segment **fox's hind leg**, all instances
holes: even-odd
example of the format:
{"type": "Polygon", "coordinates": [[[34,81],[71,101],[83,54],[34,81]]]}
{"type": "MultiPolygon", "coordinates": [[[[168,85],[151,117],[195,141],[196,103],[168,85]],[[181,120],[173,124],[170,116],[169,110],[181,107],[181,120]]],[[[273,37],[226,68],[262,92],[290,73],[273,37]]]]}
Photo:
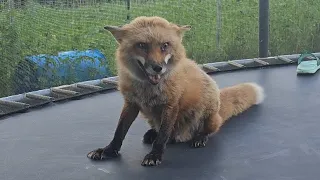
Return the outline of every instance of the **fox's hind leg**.
{"type": "MultiPolygon", "coordinates": [[[[154,142],[158,135],[158,133],[156,129],[159,129],[157,128],[156,127],[156,123],[152,120],[148,119],[147,122],[149,124],[150,128],[144,135],[142,141],[144,142],[142,143],[148,144],[152,144],[154,142]]],[[[173,144],[177,142],[170,136],[170,137],[167,143],[169,144],[173,144]]]]}
{"type": "Polygon", "coordinates": [[[221,116],[217,113],[215,113],[213,114],[204,120],[204,122],[202,130],[197,133],[193,138],[191,141],[191,146],[195,148],[205,147],[208,140],[210,135],[215,133],[218,132],[222,124],[222,120],[221,116]]]}
{"type": "MultiPolygon", "coordinates": [[[[158,135],[158,132],[154,129],[150,129],[144,134],[143,139],[143,143],[148,144],[152,144],[154,142],[158,135]]],[[[170,137],[168,141],[168,144],[175,144],[176,142],[174,138],[170,137]]]]}
{"type": "Polygon", "coordinates": [[[158,134],[156,130],[154,129],[150,129],[144,134],[143,139],[143,143],[148,144],[152,144],[156,138],[158,134]]]}
{"type": "MultiPolygon", "coordinates": [[[[156,129],[157,129],[156,126],[157,128],[156,120],[155,120],[144,115],[144,119],[145,117],[148,124],[150,127],[150,129],[144,134],[143,139],[142,138],[143,143],[148,144],[152,144],[154,142],[158,135],[158,133],[156,129]]],[[[141,114],[143,115],[142,112],[141,114]]]]}

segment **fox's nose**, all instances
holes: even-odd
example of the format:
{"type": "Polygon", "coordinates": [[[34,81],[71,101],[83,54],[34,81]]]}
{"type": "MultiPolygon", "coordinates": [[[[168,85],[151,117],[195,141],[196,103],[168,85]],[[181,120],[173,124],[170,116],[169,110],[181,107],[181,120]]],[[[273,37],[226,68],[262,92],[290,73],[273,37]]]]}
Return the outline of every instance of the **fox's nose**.
{"type": "Polygon", "coordinates": [[[162,69],[162,67],[158,65],[152,65],[152,68],[155,72],[159,73],[162,69]]]}

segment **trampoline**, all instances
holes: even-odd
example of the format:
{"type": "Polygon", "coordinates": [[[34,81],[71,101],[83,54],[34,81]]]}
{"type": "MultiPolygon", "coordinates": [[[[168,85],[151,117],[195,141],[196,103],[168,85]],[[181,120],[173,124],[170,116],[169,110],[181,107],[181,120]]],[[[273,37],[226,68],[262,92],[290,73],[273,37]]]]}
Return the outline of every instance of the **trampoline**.
{"type": "MultiPolygon", "coordinates": [[[[28,180],[43,179],[48,180],[59,179],[94,180],[103,179],[108,180],[141,179],[184,179],[211,180],[215,179],[228,180],[257,180],[276,180],[317,179],[320,175],[319,167],[320,163],[320,124],[318,112],[320,105],[320,90],[320,76],[316,74],[305,76],[297,76],[295,64],[263,68],[244,69],[239,71],[224,71],[243,68],[242,62],[247,67],[252,63],[260,62],[261,68],[268,65],[268,58],[262,62],[257,60],[243,61],[225,62],[223,66],[218,64],[206,66],[207,70],[220,72],[210,74],[217,82],[221,88],[243,82],[251,81],[259,83],[265,88],[266,98],[263,104],[251,108],[237,117],[233,117],[224,125],[219,133],[211,138],[205,148],[191,148],[186,144],[178,144],[168,145],[161,165],[154,167],[144,167],[140,165],[143,158],[150,150],[152,146],[141,143],[143,135],[148,129],[147,123],[138,117],[130,129],[123,143],[120,158],[99,162],[89,160],[85,155],[90,151],[98,147],[102,147],[110,142],[117,124],[123,102],[121,94],[111,85],[116,83],[116,79],[108,79],[103,91],[94,85],[81,85],[83,98],[68,87],[61,87],[65,90],[50,89],[50,97],[44,95],[48,91],[44,90],[35,95],[24,95],[20,101],[14,102],[15,96],[2,99],[2,106],[9,105],[14,108],[1,109],[3,116],[0,122],[0,180],[28,180]],[[58,93],[71,96],[78,99],[63,103],[60,99],[71,99],[64,96],[57,96],[58,93]],[[99,93],[92,94],[88,89],[93,89],[99,93]],[[26,110],[30,111],[25,113],[18,113],[26,110]],[[44,103],[48,105],[41,108],[44,103]],[[31,106],[38,107],[34,110],[31,106]]],[[[281,61],[286,64],[290,64],[290,58],[297,56],[284,56],[281,61]]],[[[72,87],[79,89],[80,85],[72,87]]]]}

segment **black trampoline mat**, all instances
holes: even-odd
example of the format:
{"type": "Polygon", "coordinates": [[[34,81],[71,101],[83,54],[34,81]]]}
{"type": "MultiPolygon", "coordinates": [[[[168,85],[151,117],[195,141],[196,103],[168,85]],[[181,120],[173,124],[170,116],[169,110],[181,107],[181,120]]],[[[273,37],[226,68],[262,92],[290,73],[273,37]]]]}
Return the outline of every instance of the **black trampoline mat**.
{"type": "Polygon", "coordinates": [[[143,158],[151,149],[151,145],[144,145],[141,140],[143,135],[148,129],[146,122],[139,118],[134,122],[125,139],[121,150],[121,157],[110,161],[96,162],[91,161],[85,156],[89,151],[107,145],[113,136],[123,103],[122,97],[118,91],[93,96],[60,104],[51,105],[45,108],[33,110],[27,113],[13,115],[0,121],[0,180],[7,180],[101,180],[126,180],[132,179],[143,180],[178,179],[211,180],[215,179],[228,180],[316,180],[320,175],[320,119],[318,113],[320,109],[320,73],[309,76],[296,76],[296,65],[272,68],[230,72],[213,75],[220,87],[232,86],[238,83],[251,81],[256,82],[263,86],[267,95],[263,104],[254,107],[227,122],[218,134],[211,138],[205,148],[197,149],[190,148],[187,144],[168,145],[161,165],[156,167],[144,167],[140,165],[143,158]]]}

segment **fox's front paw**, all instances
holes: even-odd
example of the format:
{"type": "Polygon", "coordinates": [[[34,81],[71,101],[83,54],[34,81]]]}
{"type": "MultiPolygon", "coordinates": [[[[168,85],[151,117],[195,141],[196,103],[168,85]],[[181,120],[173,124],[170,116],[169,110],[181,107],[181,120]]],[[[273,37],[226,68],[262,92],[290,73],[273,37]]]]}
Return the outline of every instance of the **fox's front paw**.
{"type": "Polygon", "coordinates": [[[96,160],[101,160],[113,158],[118,157],[119,155],[118,151],[111,148],[111,147],[108,146],[104,148],[99,148],[88,153],[87,156],[89,159],[96,160]]]}
{"type": "Polygon", "coordinates": [[[161,164],[162,158],[162,154],[160,153],[154,152],[150,152],[152,153],[147,154],[141,164],[143,166],[157,166],[161,164]]]}
{"type": "Polygon", "coordinates": [[[143,142],[146,144],[152,144],[155,140],[158,134],[154,129],[150,129],[144,134],[143,138],[143,142]]]}
{"type": "Polygon", "coordinates": [[[191,143],[191,146],[195,148],[198,148],[205,147],[208,140],[208,136],[204,135],[198,135],[194,137],[191,143]]]}

